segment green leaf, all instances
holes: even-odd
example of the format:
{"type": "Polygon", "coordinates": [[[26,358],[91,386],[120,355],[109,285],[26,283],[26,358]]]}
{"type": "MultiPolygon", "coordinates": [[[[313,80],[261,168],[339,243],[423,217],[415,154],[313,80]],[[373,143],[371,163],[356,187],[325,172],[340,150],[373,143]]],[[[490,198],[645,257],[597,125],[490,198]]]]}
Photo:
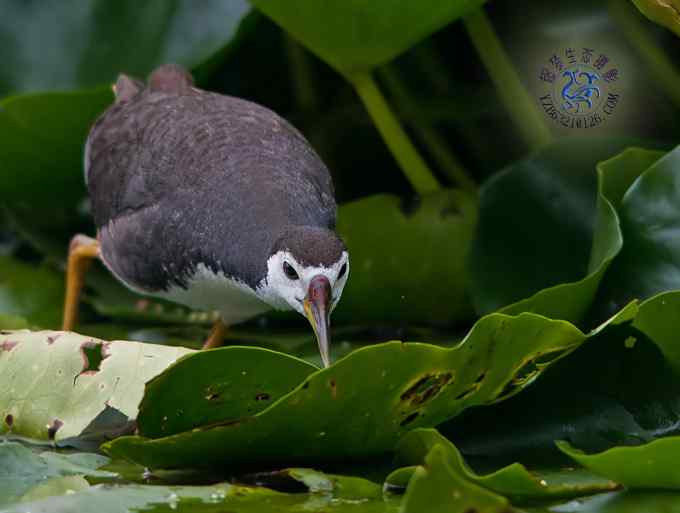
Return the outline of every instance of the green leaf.
{"type": "Polygon", "coordinates": [[[400,513],[420,513],[424,511],[431,513],[467,513],[472,511],[482,513],[506,513],[512,511],[507,499],[471,482],[463,477],[457,470],[450,466],[444,446],[437,444],[430,451],[425,458],[425,464],[416,468],[410,481],[405,495],[400,513]]]}
{"type": "Polygon", "coordinates": [[[531,508],[527,511],[535,513],[628,513],[655,512],[674,513],[680,513],[680,494],[663,490],[649,491],[624,491],[597,495],[592,497],[573,500],[565,504],[559,504],[546,508],[531,508]]]}
{"type": "Polygon", "coordinates": [[[596,164],[621,151],[630,142],[619,139],[574,139],[561,140],[496,175],[482,188],[480,202],[480,218],[470,257],[471,287],[473,301],[478,311],[486,312],[505,307],[502,311],[511,314],[528,311],[580,323],[591,306],[604,272],[621,248],[622,240],[615,211],[605,195],[608,190],[616,191],[630,183],[627,173],[599,175],[595,173],[596,164]]]}
{"type": "MultiPolygon", "coordinates": [[[[516,501],[565,497],[572,497],[613,490],[619,487],[617,483],[608,479],[601,478],[589,472],[573,469],[557,469],[550,471],[530,471],[523,465],[516,463],[485,475],[476,474],[467,464],[458,450],[452,443],[433,429],[417,429],[407,434],[399,443],[397,450],[398,463],[405,465],[421,464],[428,453],[437,445],[443,447],[448,465],[461,478],[516,501]]],[[[397,479],[403,480],[404,476],[397,473],[397,479]]],[[[387,476],[386,483],[391,483],[391,476],[387,476]]]]}
{"type": "Polygon", "coordinates": [[[615,323],[611,323],[591,334],[587,343],[544,373],[530,389],[504,403],[472,412],[459,422],[455,420],[438,428],[448,438],[453,439],[466,457],[485,456],[503,462],[521,461],[545,465],[549,462],[565,463],[563,455],[554,449],[553,441],[562,439],[589,452],[599,452],[617,445],[637,445],[677,432],[677,420],[680,415],[680,382],[677,377],[680,367],[680,352],[677,348],[677,334],[680,330],[680,290],[656,296],[639,305],[634,303],[627,308],[628,314],[615,323]]]}
{"type": "Polygon", "coordinates": [[[351,275],[338,308],[334,313],[334,319],[356,323],[366,322],[397,323],[442,323],[468,320],[473,316],[467,291],[468,285],[466,262],[476,220],[476,199],[462,192],[449,190],[425,196],[412,211],[406,209],[395,196],[383,195],[374,196],[343,205],[339,208],[338,231],[345,240],[351,256],[351,275]]]}
{"type": "Polygon", "coordinates": [[[2,321],[3,329],[13,329],[27,327],[27,324],[44,327],[57,327],[61,321],[64,290],[63,275],[47,268],[27,264],[7,256],[0,256],[0,314],[4,320],[2,321]]]}
{"type": "Polygon", "coordinates": [[[3,416],[0,432],[7,432],[42,440],[51,439],[65,443],[79,437],[101,439],[108,434],[129,429],[129,421],[136,417],[145,382],[159,373],[179,357],[192,351],[186,349],[123,341],[105,342],[68,332],[44,331],[37,332],[21,331],[3,331],[0,335],[0,410],[3,416]]]}
{"type": "Polygon", "coordinates": [[[427,36],[483,4],[484,0],[454,0],[446,2],[428,0],[415,3],[403,0],[384,0],[380,2],[368,0],[353,0],[349,2],[319,2],[315,0],[252,0],[253,5],[284,28],[309,49],[337,69],[345,72],[371,69],[390,60],[427,36]]]}
{"type": "Polygon", "coordinates": [[[142,511],[146,512],[191,511],[192,513],[205,512],[217,513],[233,507],[240,511],[265,512],[272,511],[271,507],[288,508],[305,502],[306,497],[300,498],[270,491],[266,489],[241,487],[225,483],[220,483],[209,486],[155,486],[134,484],[121,486],[96,485],[72,494],[19,504],[3,509],[3,513],[68,513],[76,511],[96,511],[100,513],[124,513],[142,511]]]}
{"type": "Polygon", "coordinates": [[[82,475],[69,476],[48,478],[47,480],[34,486],[20,498],[20,502],[31,502],[44,499],[50,497],[73,493],[84,490],[90,487],[89,483],[82,475]]]}
{"type": "Polygon", "coordinates": [[[110,461],[107,457],[100,455],[83,453],[77,454],[62,454],[46,451],[38,452],[18,443],[0,439],[0,506],[12,503],[29,494],[47,493],[45,488],[52,478],[59,477],[89,475],[87,476],[109,477],[115,475],[109,472],[95,470],[110,461]],[[41,486],[41,492],[34,487],[41,486]]]}
{"type": "Polygon", "coordinates": [[[619,158],[603,165],[622,169],[624,173],[640,175],[622,197],[618,211],[625,243],[621,252],[612,265],[604,280],[601,300],[610,311],[634,298],[645,299],[663,291],[680,289],[680,245],[676,242],[680,237],[680,146],[663,156],[649,152],[642,158],[636,155],[636,151],[625,153],[619,158]]]}
{"type": "MultiPolygon", "coordinates": [[[[515,394],[528,385],[547,367],[583,342],[585,335],[568,323],[525,313],[515,318],[495,313],[480,320],[462,343],[450,349],[425,344],[392,342],[358,349],[329,368],[312,373],[294,390],[254,416],[246,411],[231,413],[229,420],[220,425],[211,425],[156,439],[141,437],[121,437],[103,447],[109,454],[157,468],[249,465],[253,466],[302,464],[376,456],[392,450],[401,436],[415,427],[434,426],[472,406],[498,401],[515,394]]],[[[171,404],[149,403],[149,408],[158,408],[170,419],[190,406],[176,396],[171,404]]],[[[211,351],[211,365],[226,369],[229,353],[227,349],[211,351]]],[[[235,383],[232,395],[237,396],[242,377],[239,370],[223,374],[222,381],[235,383]]],[[[192,370],[196,356],[189,356],[180,363],[185,366],[185,375],[195,375],[192,370]]],[[[138,427],[141,433],[146,431],[144,417],[140,417],[138,427]]]]}
{"type": "Polygon", "coordinates": [[[29,328],[30,324],[25,318],[19,316],[11,315],[4,314],[0,313],[0,330],[4,330],[25,329],[29,328]]]}
{"type": "Polygon", "coordinates": [[[253,481],[262,486],[282,491],[293,488],[295,484],[302,485],[312,494],[329,495],[336,499],[344,499],[364,502],[369,500],[382,499],[382,486],[363,478],[341,475],[329,474],[308,468],[290,468],[271,472],[254,474],[247,476],[247,482],[253,481]]]}
{"type": "Polygon", "coordinates": [[[155,438],[213,424],[224,424],[239,420],[242,415],[255,415],[262,411],[298,386],[306,377],[315,371],[317,367],[296,358],[272,351],[255,347],[230,346],[219,351],[202,351],[189,358],[183,358],[166,371],[147,383],[138,418],[140,435],[155,438]],[[183,406],[174,415],[167,415],[178,404],[183,406]],[[193,376],[187,383],[186,376],[193,376]]]}
{"type": "Polygon", "coordinates": [[[676,0],[632,0],[635,5],[648,19],[673,31],[676,35],[680,36],[680,1],[676,0]]]}
{"type": "Polygon", "coordinates": [[[53,254],[65,255],[69,239],[75,230],[87,229],[91,224],[79,210],[85,193],[82,165],[82,151],[88,129],[96,117],[113,99],[109,86],[93,90],[69,93],[45,93],[13,97],[0,101],[0,136],[4,143],[0,148],[0,160],[3,164],[0,180],[0,206],[5,208],[16,226],[25,238],[39,249],[53,254]]]}
{"type": "Polygon", "coordinates": [[[0,40],[8,58],[0,71],[0,95],[21,91],[77,89],[113,82],[120,71],[144,76],[155,66],[168,62],[175,62],[190,67],[195,67],[220,50],[234,39],[241,21],[249,10],[246,0],[207,0],[198,5],[188,0],[154,0],[142,3],[126,0],[112,4],[105,0],[89,0],[77,3],[65,2],[55,6],[39,3],[27,4],[20,0],[11,0],[3,6],[3,15],[0,21],[0,40]]]}
{"type": "Polygon", "coordinates": [[[563,452],[580,464],[598,474],[613,479],[629,488],[644,488],[680,490],[680,469],[677,464],[680,454],[680,437],[666,437],[639,446],[615,447],[597,454],[588,454],[571,446],[567,441],[557,441],[557,447],[563,452]]]}

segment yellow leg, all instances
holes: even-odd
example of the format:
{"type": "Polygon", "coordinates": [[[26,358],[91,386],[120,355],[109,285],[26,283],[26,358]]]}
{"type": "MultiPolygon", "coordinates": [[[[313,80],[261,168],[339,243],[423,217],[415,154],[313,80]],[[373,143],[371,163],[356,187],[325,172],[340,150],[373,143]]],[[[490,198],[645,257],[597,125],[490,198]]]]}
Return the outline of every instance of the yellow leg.
{"type": "Polygon", "coordinates": [[[203,345],[203,349],[209,349],[219,347],[223,345],[224,339],[226,333],[227,327],[222,321],[221,319],[218,319],[213,326],[212,330],[209,336],[203,345]]]}
{"type": "Polygon", "coordinates": [[[92,261],[94,259],[99,257],[99,242],[95,239],[82,235],[75,235],[71,241],[69,248],[66,279],[66,293],[62,329],[70,331],[76,327],[78,320],[78,310],[80,297],[84,282],[84,276],[92,261]]]}

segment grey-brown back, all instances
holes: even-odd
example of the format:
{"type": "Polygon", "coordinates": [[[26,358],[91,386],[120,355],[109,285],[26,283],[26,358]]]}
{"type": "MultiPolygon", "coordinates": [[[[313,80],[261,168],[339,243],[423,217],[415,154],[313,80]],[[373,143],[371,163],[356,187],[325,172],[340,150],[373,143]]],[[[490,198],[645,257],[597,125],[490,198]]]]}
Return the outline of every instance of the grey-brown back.
{"type": "Polygon", "coordinates": [[[299,132],[275,113],[252,102],[199,90],[186,83],[173,84],[171,80],[137,91],[133,82],[121,94],[122,98],[101,116],[91,130],[86,151],[86,177],[105,261],[121,278],[142,289],[155,290],[166,288],[171,283],[183,285],[198,261],[254,286],[264,276],[268,254],[279,235],[290,226],[334,227],[336,209],[330,175],[321,160],[299,132]]]}

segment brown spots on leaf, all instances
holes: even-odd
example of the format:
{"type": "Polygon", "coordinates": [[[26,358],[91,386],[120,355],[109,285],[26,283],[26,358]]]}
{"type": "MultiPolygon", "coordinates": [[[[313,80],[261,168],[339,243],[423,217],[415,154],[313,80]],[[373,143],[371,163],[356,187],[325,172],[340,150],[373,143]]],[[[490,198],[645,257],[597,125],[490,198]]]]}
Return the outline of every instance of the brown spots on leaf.
{"type": "Polygon", "coordinates": [[[55,335],[51,335],[47,336],[47,344],[50,345],[51,345],[60,338],[61,334],[53,334],[55,335]]]}
{"type": "Polygon", "coordinates": [[[302,385],[302,389],[305,390],[309,388],[309,383],[308,381],[306,382],[302,385]]]}
{"type": "Polygon", "coordinates": [[[455,400],[460,400],[464,399],[468,397],[479,389],[479,385],[475,383],[473,383],[473,384],[463,389],[455,398],[455,400]]]}
{"type": "Polygon", "coordinates": [[[451,372],[443,372],[445,373],[429,374],[424,375],[403,392],[400,397],[402,403],[408,403],[413,406],[419,406],[429,401],[439,394],[444,387],[451,381],[453,376],[451,372]]]}
{"type": "Polygon", "coordinates": [[[57,432],[63,425],[65,423],[59,419],[54,419],[52,423],[46,426],[47,427],[47,431],[48,437],[50,440],[54,440],[57,432]]]}
{"type": "Polygon", "coordinates": [[[407,416],[400,422],[400,426],[403,427],[411,423],[415,420],[416,420],[419,415],[419,413],[417,412],[413,412],[407,416]]]}
{"type": "Polygon", "coordinates": [[[328,384],[331,390],[331,394],[333,399],[336,399],[337,397],[337,390],[336,383],[335,379],[331,379],[328,384]]]}
{"type": "Polygon", "coordinates": [[[19,344],[19,342],[9,341],[10,340],[6,340],[1,343],[0,344],[0,351],[5,351],[9,352],[10,351],[19,344]]]}
{"type": "Polygon", "coordinates": [[[258,401],[265,401],[270,399],[270,394],[263,392],[262,393],[258,393],[255,397],[255,400],[258,401]]]}
{"type": "Polygon", "coordinates": [[[13,426],[14,422],[14,418],[12,414],[7,414],[5,417],[4,421],[6,425],[10,428],[13,426]]]}
{"type": "Polygon", "coordinates": [[[217,391],[213,386],[209,386],[205,388],[204,394],[205,394],[204,398],[208,401],[218,401],[221,397],[221,393],[218,389],[217,391]]]}
{"type": "Polygon", "coordinates": [[[151,302],[147,299],[139,299],[135,304],[135,308],[138,312],[142,312],[146,311],[149,307],[151,302]]]}

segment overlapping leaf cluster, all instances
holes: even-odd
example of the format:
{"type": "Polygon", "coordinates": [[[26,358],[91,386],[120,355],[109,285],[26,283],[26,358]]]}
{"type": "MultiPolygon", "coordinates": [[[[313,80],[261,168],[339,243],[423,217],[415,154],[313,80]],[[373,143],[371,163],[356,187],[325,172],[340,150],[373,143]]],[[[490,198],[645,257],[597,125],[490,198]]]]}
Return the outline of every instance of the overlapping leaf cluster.
{"type": "MultiPolygon", "coordinates": [[[[640,511],[641,504],[678,504],[672,492],[640,494],[639,489],[679,490],[680,478],[675,463],[680,455],[680,344],[680,150],[623,138],[566,139],[546,146],[490,177],[478,192],[456,171],[462,190],[442,189],[381,98],[370,73],[436,30],[463,16],[470,31],[479,24],[481,0],[417,3],[392,0],[389,7],[367,0],[333,4],[306,1],[257,0],[252,3],[344,76],[358,92],[410,183],[423,195],[415,209],[406,208],[395,195],[372,196],[341,206],[338,227],[352,253],[353,275],[335,320],[354,323],[473,324],[466,336],[441,346],[422,341],[392,341],[356,349],[326,370],[279,351],[249,346],[232,346],[207,352],[57,332],[8,330],[0,332],[0,431],[61,446],[99,447],[113,458],[35,450],[11,441],[0,442],[1,507],[19,501],[7,511],[46,511],[90,508],[220,510],[225,504],[254,511],[288,510],[502,512],[517,509],[547,511],[557,502],[595,493],[603,493],[570,508],[574,511],[640,511]],[[223,483],[207,486],[176,485],[163,469],[192,469],[236,475],[243,486],[223,483]],[[120,461],[134,462],[135,482],[145,466],[162,475],[163,485],[128,484],[120,461]],[[326,468],[326,474],[293,465],[326,468]]],[[[135,60],[119,61],[118,51],[98,57],[90,47],[74,53],[64,32],[49,33],[55,51],[69,47],[61,63],[31,50],[16,55],[20,62],[0,74],[0,94],[60,89],[12,96],[0,100],[2,214],[19,236],[48,260],[62,257],[69,234],[89,229],[80,166],[82,142],[92,120],[112,100],[108,84],[120,70],[144,75],[156,64],[173,59],[205,75],[250,26],[244,2],[209,2],[198,10],[184,1],[110,4],[92,0],[82,23],[112,36],[116,43],[99,49],[134,47],[135,60]],[[164,31],[146,31],[148,17],[163,21],[164,31]],[[197,20],[201,35],[181,30],[197,20]],[[39,76],[25,72],[38,64],[45,68],[39,76]],[[121,22],[130,27],[124,38],[116,29],[121,22]]],[[[9,248],[0,258],[0,328],[54,327],[59,319],[62,276],[47,260],[38,267],[14,256],[9,248]]],[[[144,304],[102,275],[92,278],[88,304],[99,314],[134,321],[203,323],[208,319],[162,303],[144,304]]],[[[16,45],[21,38],[0,20],[0,34],[16,45]]],[[[19,2],[9,3],[16,17],[25,14],[19,2]]]]}

